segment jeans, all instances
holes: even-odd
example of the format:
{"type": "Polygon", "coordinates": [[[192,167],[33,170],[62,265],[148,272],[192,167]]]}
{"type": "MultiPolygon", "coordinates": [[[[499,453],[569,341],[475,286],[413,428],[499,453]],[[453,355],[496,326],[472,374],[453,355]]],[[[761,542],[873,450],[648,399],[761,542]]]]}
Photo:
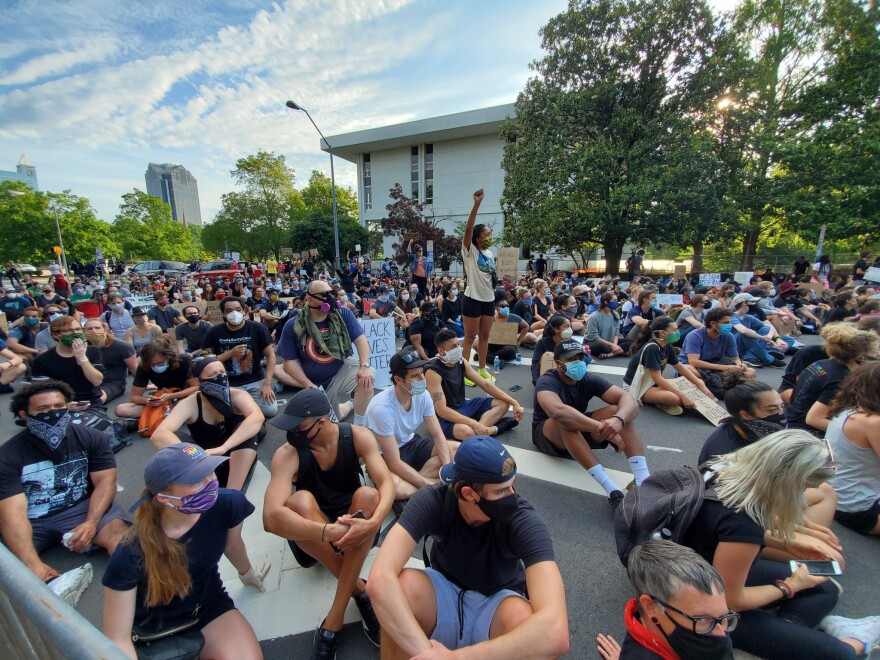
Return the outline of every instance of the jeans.
{"type": "MultiPolygon", "coordinates": [[[[855,660],[856,654],[852,647],[815,628],[837,603],[838,593],[836,586],[829,581],[812,588],[798,592],[792,600],[778,601],[765,607],[741,612],[739,626],[730,634],[734,647],[768,660],[788,660],[794,658],[801,660],[855,660]]],[[[757,586],[771,584],[778,579],[786,579],[791,573],[788,564],[758,559],[749,571],[745,586],[757,586]]]]}
{"type": "MultiPolygon", "coordinates": [[[[737,333],[736,339],[738,352],[741,359],[756,360],[766,365],[774,362],[774,358],[770,355],[768,345],[766,342],[737,333]]],[[[763,337],[767,335],[771,332],[770,328],[765,326],[756,331],[763,337]]]]}

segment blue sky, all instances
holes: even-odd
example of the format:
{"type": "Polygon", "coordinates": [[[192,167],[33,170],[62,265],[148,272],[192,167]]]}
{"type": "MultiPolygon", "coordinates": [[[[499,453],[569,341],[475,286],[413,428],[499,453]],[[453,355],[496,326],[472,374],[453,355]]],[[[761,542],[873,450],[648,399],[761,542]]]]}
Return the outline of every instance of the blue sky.
{"type": "MultiPolygon", "coordinates": [[[[198,180],[203,220],[211,221],[219,207],[222,193],[235,189],[229,172],[237,158],[264,149],[285,154],[302,186],[313,169],[329,171],[328,157],[318,149],[318,137],[305,116],[283,107],[289,97],[308,109],[326,136],[514,101],[530,74],[529,63],[541,56],[538,28],[566,7],[566,0],[275,0],[194,0],[131,2],[113,0],[3,1],[0,27],[0,169],[13,171],[22,151],[37,168],[41,190],[70,190],[89,199],[102,219],[113,220],[122,195],[135,187],[145,190],[144,173],[149,162],[183,164],[198,180]]],[[[338,183],[355,187],[355,166],[337,161],[338,183]]]]}

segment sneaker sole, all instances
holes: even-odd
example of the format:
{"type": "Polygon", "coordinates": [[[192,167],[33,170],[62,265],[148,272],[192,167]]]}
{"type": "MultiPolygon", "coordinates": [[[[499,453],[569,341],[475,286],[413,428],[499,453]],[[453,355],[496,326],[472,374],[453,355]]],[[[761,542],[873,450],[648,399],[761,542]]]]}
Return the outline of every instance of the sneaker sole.
{"type": "Polygon", "coordinates": [[[85,565],[85,569],[78,580],[72,585],[72,589],[65,594],[59,596],[73,608],[77,607],[80,597],[91,583],[93,579],[93,570],[90,563],[85,565]]]}

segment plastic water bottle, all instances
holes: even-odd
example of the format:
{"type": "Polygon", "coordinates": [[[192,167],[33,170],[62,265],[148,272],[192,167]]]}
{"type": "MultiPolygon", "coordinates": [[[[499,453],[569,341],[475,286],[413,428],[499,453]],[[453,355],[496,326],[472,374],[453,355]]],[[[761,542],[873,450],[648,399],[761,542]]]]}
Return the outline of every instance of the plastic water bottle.
{"type": "Polygon", "coordinates": [[[520,350],[517,347],[515,361],[516,366],[521,366],[522,362],[522,358],[520,350]]]}
{"type": "Polygon", "coordinates": [[[498,374],[500,373],[501,367],[501,363],[500,358],[496,355],[494,359],[493,366],[493,375],[497,378],[498,374]]]}
{"type": "Polygon", "coordinates": [[[163,411],[165,417],[169,416],[171,412],[171,407],[170,403],[166,403],[166,404],[163,411]]]}

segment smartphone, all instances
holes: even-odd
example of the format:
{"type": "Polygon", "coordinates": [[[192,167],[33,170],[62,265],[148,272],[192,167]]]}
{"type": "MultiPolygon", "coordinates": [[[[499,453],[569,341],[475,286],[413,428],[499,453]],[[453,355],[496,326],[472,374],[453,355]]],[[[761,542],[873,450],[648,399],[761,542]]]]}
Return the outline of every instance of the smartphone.
{"type": "Polygon", "coordinates": [[[520,385],[515,385],[507,389],[511,392],[516,392],[522,389],[520,385]]]}
{"type": "Polygon", "coordinates": [[[838,562],[831,560],[826,561],[822,560],[791,560],[790,565],[792,572],[796,570],[800,564],[806,565],[811,575],[828,576],[833,576],[842,575],[842,571],[838,562]]]}
{"type": "Polygon", "coordinates": [[[365,519],[366,517],[364,513],[364,512],[360,509],[355,512],[355,513],[351,515],[351,518],[361,519],[365,519]]]}

